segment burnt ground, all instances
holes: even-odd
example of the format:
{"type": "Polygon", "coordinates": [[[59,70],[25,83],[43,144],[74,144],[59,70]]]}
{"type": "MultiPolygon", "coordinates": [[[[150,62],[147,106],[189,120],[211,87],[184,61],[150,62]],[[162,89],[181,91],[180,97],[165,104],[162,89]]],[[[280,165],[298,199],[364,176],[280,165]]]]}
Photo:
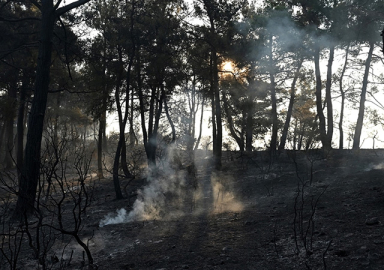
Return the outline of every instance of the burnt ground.
{"type": "MultiPolygon", "coordinates": [[[[325,155],[320,152],[305,153],[285,153],[272,163],[268,163],[264,153],[256,153],[251,156],[241,156],[237,153],[225,153],[222,172],[214,174],[208,159],[200,157],[197,165],[198,193],[188,194],[192,188],[185,184],[178,212],[174,211],[175,194],[163,194],[161,213],[150,219],[99,226],[101,220],[107,215],[123,207],[129,212],[134,204],[137,190],[148,184],[140,181],[133,182],[127,187],[126,195],[134,194],[128,199],[115,201],[112,179],[97,180],[95,192],[95,200],[88,210],[81,235],[86,239],[92,237],[88,243],[98,269],[384,269],[384,150],[364,150],[357,152],[335,150],[325,155]]],[[[80,248],[72,242],[66,252],[72,249],[74,253],[71,264],[67,269],[81,269],[82,252],[80,248]]],[[[28,255],[21,260],[27,261],[28,255]]],[[[62,257],[68,259],[69,254],[62,257]]]]}

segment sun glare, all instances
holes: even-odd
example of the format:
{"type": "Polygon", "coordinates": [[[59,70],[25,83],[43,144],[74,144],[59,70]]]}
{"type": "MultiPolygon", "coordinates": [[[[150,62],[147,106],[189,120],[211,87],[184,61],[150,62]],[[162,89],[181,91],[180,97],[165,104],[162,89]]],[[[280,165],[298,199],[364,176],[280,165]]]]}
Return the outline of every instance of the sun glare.
{"type": "Polygon", "coordinates": [[[223,71],[227,71],[232,72],[234,71],[234,65],[232,61],[225,61],[223,64],[223,71]]]}

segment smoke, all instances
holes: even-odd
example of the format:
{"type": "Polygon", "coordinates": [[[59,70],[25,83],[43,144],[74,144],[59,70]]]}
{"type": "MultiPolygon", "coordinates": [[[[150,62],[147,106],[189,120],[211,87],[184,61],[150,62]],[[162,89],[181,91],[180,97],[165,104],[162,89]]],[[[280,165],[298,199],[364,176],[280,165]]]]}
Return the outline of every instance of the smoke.
{"type": "Polygon", "coordinates": [[[297,27],[294,23],[286,14],[279,12],[275,12],[268,22],[266,28],[266,32],[274,36],[278,39],[278,43],[282,51],[294,51],[301,48],[303,44],[303,40],[305,39],[306,33],[302,30],[297,27]]]}
{"type": "Polygon", "coordinates": [[[313,52],[314,44],[322,48],[328,48],[335,43],[335,40],[329,35],[330,34],[319,26],[319,30],[314,24],[313,26],[301,27],[292,19],[290,14],[285,11],[277,11],[271,11],[271,12],[265,22],[261,21],[257,24],[251,27],[252,23],[242,23],[237,25],[238,29],[241,33],[249,32],[258,39],[266,38],[265,42],[256,46],[255,46],[249,58],[252,59],[258,59],[260,65],[264,65],[268,66],[270,60],[269,57],[272,50],[273,56],[276,60],[283,59],[282,55],[290,52],[295,53],[299,52],[309,58],[313,52]],[[271,50],[269,43],[272,39],[273,43],[271,50]]]}
{"type": "Polygon", "coordinates": [[[100,221],[99,226],[102,227],[106,225],[123,223],[125,222],[127,215],[127,211],[123,208],[118,210],[117,211],[117,215],[115,216],[111,213],[104,217],[104,219],[100,221]]]}
{"type": "Polygon", "coordinates": [[[138,191],[138,197],[134,203],[132,209],[129,213],[123,208],[117,211],[117,215],[109,214],[100,222],[100,227],[111,224],[125,223],[135,221],[159,219],[174,217],[181,215],[182,211],[183,202],[181,194],[185,188],[185,170],[176,171],[167,165],[161,168],[149,169],[147,176],[147,180],[148,184],[138,191]]]}
{"type": "Polygon", "coordinates": [[[186,182],[187,179],[185,170],[178,168],[180,164],[176,160],[180,158],[176,153],[175,149],[169,149],[168,151],[167,158],[160,165],[151,167],[147,171],[146,176],[147,184],[142,189],[138,190],[138,196],[133,205],[132,210],[128,213],[124,208],[117,210],[117,214],[109,214],[101,220],[99,226],[102,227],[106,225],[146,220],[161,219],[180,216],[183,212],[185,203],[183,199],[185,194],[188,189],[186,182]]]}
{"type": "Polygon", "coordinates": [[[213,197],[213,206],[212,211],[213,213],[236,212],[241,212],[244,208],[241,202],[237,200],[234,192],[235,188],[233,185],[234,182],[231,176],[225,175],[221,173],[214,173],[211,177],[211,182],[213,197]]]}
{"type": "MultiPolygon", "coordinates": [[[[212,173],[210,169],[204,168],[197,187],[194,186],[195,179],[187,173],[187,171],[181,167],[179,162],[180,156],[173,148],[169,153],[168,161],[163,163],[155,168],[150,168],[147,173],[147,185],[138,191],[138,196],[132,207],[130,212],[123,208],[114,213],[109,213],[100,221],[99,226],[102,227],[106,225],[148,220],[166,220],[178,218],[188,214],[215,213],[220,213],[228,211],[241,211],[243,207],[242,203],[236,200],[233,190],[233,179],[229,176],[220,173],[212,173]]],[[[209,164],[204,164],[209,167],[209,164]]]]}

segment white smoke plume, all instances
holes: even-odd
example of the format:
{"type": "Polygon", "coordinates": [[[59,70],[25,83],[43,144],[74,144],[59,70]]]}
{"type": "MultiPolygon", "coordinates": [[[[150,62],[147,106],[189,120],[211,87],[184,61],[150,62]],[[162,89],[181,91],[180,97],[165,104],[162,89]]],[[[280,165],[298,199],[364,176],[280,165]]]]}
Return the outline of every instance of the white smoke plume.
{"type": "MultiPolygon", "coordinates": [[[[147,185],[138,191],[138,196],[133,205],[132,210],[128,213],[124,208],[117,210],[116,214],[109,214],[102,219],[99,224],[100,227],[111,224],[126,223],[135,221],[152,220],[164,220],[176,218],[189,214],[213,213],[214,214],[226,212],[238,212],[243,210],[243,204],[237,200],[234,191],[233,178],[223,173],[215,173],[210,169],[206,169],[199,178],[199,183],[196,189],[194,186],[191,177],[187,174],[186,170],[174,165],[180,163],[174,161],[179,158],[177,151],[171,150],[168,155],[170,161],[163,162],[158,167],[149,169],[147,173],[147,185]]],[[[208,167],[210,165],[204,164],[208,167]]]]}
{"type": "MultiPolygon", "coordinates": [[[[160,165],[154,168],[149,168],[147,174],[147,180],[148,184],[138,191],[138,197],[134,203],[132,209],[129,213],[123,208],[117,211],[117,215],[109,214],[101,220],[99,226],[102,227],[106,225],[136,221],[167,218],[177,216],[182,214],[184,210],[185,200],[184,202],[185,194],[189,188],[186,184],[186,174],[185,170],[174,168],[171,163],[174,163],[167,160],[160,165]]],[[[172,159],[175,152],[171,149],[168,155],[172,159]]]]}
{"type": "Polygon", "coordinates": [[[105,225],[116,224],[122,223],[125,222],[127,216],[127,212],[124,208],[120,208],[122,209],[117,210],[117,215],[115,216],[111,213],[110,213],[101,220],[99,224],[100,227],[104,227],[105,225]]]}

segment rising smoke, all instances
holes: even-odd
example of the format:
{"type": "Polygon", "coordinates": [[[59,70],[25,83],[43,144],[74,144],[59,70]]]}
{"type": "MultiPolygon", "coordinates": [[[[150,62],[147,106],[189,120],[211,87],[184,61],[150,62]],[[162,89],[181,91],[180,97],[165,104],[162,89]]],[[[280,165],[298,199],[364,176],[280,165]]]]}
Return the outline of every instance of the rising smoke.
{"type": "Polygon", "coordinates": [[[138,196],[130,212],[123,208],[114,213],[110,213],[103,218],[98,225],[101,227],[111,224],[127,223],[135,221],[154,220],[166,220],[178,218],[188,214],[219,213],[229,211],[241,211],[243,208],[242,203],[236,200],[234,193],[232,191],[232,178],[223,174],[212,173],[209,163],[202,169],[198,179],[199,183],[196,189],[193,184],[193,180],[186,170],[179,166],[175,166],[174,160],[180,158],[175,149],[171,149],[168,154],[168,159],[155,168],[150,168],[147,173],[147,184],[138,191],[138,196]]]}

